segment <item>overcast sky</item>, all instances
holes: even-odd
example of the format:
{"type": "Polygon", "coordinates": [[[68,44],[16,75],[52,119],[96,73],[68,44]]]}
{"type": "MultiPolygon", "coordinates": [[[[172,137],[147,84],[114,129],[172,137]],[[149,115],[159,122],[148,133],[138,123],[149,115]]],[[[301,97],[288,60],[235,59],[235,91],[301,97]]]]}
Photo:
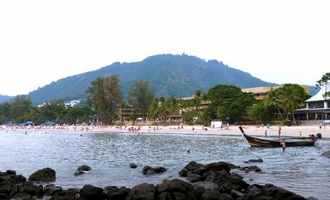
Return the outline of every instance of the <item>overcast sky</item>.
{"type": "Polygon", "coordinates": [[[138,61],[150,55],[162,53],[184,53],[197,56],[206,59],[217,59],[231,66],[248,72],[264,80],[279,83],[291,82],[309,84],[315,84],[322,74],[330,71],[330,5],[329,1],[312,0],[308,1],[300,0],[258,0],[227,1],[213,0],[166,0],[162,1],[154,0],[118,0],[110,1],[92,0],[88,1],[80,0],[5,0],[0,2],[0,94],[14,95],[28,92],[53,81],[74,74],[93,70],[116,61],[124,62],[138,61]]]}

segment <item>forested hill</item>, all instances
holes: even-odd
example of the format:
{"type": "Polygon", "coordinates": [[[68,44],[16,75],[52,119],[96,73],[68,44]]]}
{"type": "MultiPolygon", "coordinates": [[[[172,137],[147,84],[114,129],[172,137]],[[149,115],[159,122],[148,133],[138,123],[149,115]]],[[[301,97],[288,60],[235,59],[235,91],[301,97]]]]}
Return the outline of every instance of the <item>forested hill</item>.
{"type": "Polygon", "coordinates": [[[0,95],[0,103],[3,103],[9,100],[11,97],[2,95],[0,95]]]}
{"type": "Polygon", "coordinates": [[[243,87],[249,87],[266,86],[272,84],[261,80],[245,72],[230,67],[216,60],[211,60],[207,61],[194,56],[182,55],[173,55],[168,54],[164,55],[157,55],[149,57],[139,62],[129,63],[114,63],[94,71],[89,72],[68,77],[49,84],[30,93],[33,103],[39,103],[59,99],[67,100],[85,97],[85,92],[91,82],[97,78],[112,75],[116,75],[120,76],[122,89],[124,96],[127,94],[128,89],[135,80],[146,80],[150,82],[157,96],[189,96],[199,89],[205,90],[218,84],[231,84],[243,87]]]}

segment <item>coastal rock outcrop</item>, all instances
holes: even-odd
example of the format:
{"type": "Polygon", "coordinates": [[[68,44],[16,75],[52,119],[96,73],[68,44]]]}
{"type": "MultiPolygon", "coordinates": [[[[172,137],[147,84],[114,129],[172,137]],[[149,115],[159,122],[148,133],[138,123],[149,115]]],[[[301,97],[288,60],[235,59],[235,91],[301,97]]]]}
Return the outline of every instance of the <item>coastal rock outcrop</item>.
{"type": "Polygon", "coordinates": [[[322,156],[329,158],[330,158],[330,151],[325,151],[327,152],[322,153],[322,156]]]}
{"type": "Polygon", "coordinates": [[[241,167],[239,168],[240,170],[246,172],[244,173],[255,172],[262,172],[262,170],[257,166],[244,166],[246,167],[241,167]]]}
{"type": "Polygon", "coordinates": [[[82,165],[77,168],[77,169],[74,173],[75,176],[78,176],[86,173],[87,172],[91,171],[92,169],[90,166],[86,165],[82,165]]]}
{"type": "Polygon", "coordinates": [[[167,171],[167,169],[163,167],[157,166],[154,167],[150,166],[145,166],[142,171],[143,174],[146,175],[150,175],[161,174],[167,171]]]}
{"type": "Polygon", "coordinates": [[[129,166],[130,168],[134,169],[138,167],[138,165],[134,163],[130,163],[129,166]]]}
{"type": "Polygon", "coordinates": [[[42,182],[54,182],[56,179],[56,171],[50,168],[43,168],[45,169],[41,169],[35,172],[29,177],[29,181],[42,182]]]}
{"type": "Polygon", "coordinates": [[[126,199],[126,198],[130,192],[130,189],[125,187],[119,187],[121,188],[114,186],[107,186],[109,187],[105,187],[104,190],[108,198],[108,199],[113,200],[119,200],[126,199]]]}
{"type": "MultiPolygon", "coordinates": [[[[5,172],[0,172],[0,200],[35,200],[39,199],[50,200],[305,200],[305,198],[287,190],[270,184],[262,185],[255,184],[251,185],[244,181],[243,176],[233,173],[232,169],[239,169],[243,168],[224,162],[219,162],[207,164],[202,164],[195,162],[191,162],[180,171],[180,176],[184,177],[187,181],[180,179],[165,180],[156,185],[152,184],[144,183],[137,185],[132,188],[110,186],[102,188],[91,185],[85,185],[80,189],[64,189],[55,185],[39,185],[31,181],[26,181],[26,178],[20,175],[16,175],[15,171],[9,170],[5,172]],[[195,177],[194,181],[189,181],[189,177],[195,177]]],[[[161,167],[155,171],[165,171],[161,167]]],[[[154,169],[156,168],[151,167],[147,170],[154,169]]]]}
{"type": "Polygon", "coordinates": [[[246,161],[243,162],[245,163],[262,163],[263,161],[263,159],[259,158],[257,159],[250,159],[246,161]]]}
{"type": "Polygon", "coordinates": [[[96,187],[92,185],[85,185],[80,191],[80,200],[105,200],[107,199],[107,195],[105,194],[103,189],[98,187],[96,187]]]}
{"type": "Polygon", "coordinates": [[[156,198],[156,187],[152,184],[142,183],[144,184],[140,184],[132,188],[128,196],[127,200],[155,200],[156,198]]]}

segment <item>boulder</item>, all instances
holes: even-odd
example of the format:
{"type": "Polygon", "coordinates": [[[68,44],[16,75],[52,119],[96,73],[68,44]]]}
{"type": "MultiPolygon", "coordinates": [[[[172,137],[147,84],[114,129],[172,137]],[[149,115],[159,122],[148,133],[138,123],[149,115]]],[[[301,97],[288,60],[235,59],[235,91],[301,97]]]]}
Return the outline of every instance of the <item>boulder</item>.
{"type": "Polygon", "coordinates": [[[157,188],[157,192],[159,196],[159,199],[169,199],[178,200],[176,199],[185,200],[194,200],[199,198],[197,198],[197,194],[194,192],[194,188],[191,184],[179,179],[176,179],[172,180],[166,180],[159,184],[157,188]]]}
{"type": "Polygon", "coordinates": [[[225,171],[220,171],[222,172],[211,172],[207,174],[205,181],[212,182],[218,185],[219,187],[219,191],[223,193],[230,193],[230,191],[234,189],[235,190],[242,192],[246,191],[249,185],[249,184],[244,181],[241,177],[234,174],[231,174],[225,171]]]}
{"type": "Polygon", "coordinates": [[[82,165],[78,167],[77,170],[78,171],[91,171],[92,169],[90,166],[86,165],[82,165]]]}
{"type": "Polygon", "coordinates": [[[202,177],[207,173],[211,172],[212,171],[216,172],[217,171],[225,171],[229,173],[232,170],[230,169],[240,168],[230,163],[224,162],[219,162],[211,163],[204,165],[193,161],[187,164],[179,173],[180,176],[183,177],[189,177],[190,181],[191,179],[193,180],[200,181],[200,179],[198,179],[196,175],[198,175],[202,177]]]}
{"type": "Polygon", "coordinates": [[[245,167],[241,167],[240,170],[246,172],[244,173],[255,172],[262,172],[262,170],[257,166],[247,166],[245,167]]]}
{"type": "Polygon", "coordinates": [[[41,185],[36,185],[31,182],[25,182],[27,183],[23,183],[23,184],[18,186],[18,192],[21,193],[25,193],[30,195],[33,196],[39,197],[39,198],[43,196],[44,192],[43,191],[43,186],[41,185]]]}
{"type": "Polygon", "coordinates": [[[264,160],[260,158],[258,159],[251,159],[247,161],[244,161],[244,163],[262,163],[263,161],[264,160]]]}
{"type": "Polygon", "coordinates": [[[85,185],[80,191],[80,199],[83,200],[103,200],[107,199],[107,197],[102,188],[97,187],[90,185],[85,185]]]}
{"type": "Polygon", "coordinates": [[[188,163],[179,173],[180,176],[183,177],[187,177],[188,173],[189,171],[190,173],[191,174],[197,174],[197,172],[200,168],[204,167],[204,165],[196,162],[194,161],[192,161],[188,163]]]}
{"type": "Polygon", "coordinates": [[[75,176],[78,176],[86,173],[87,172],[91,171],[92,169],[90,166],[86,165],[82,165],[81,167],[80,165],[74,173],[75,176]]]}
{"type": "Polygon", "coordinates": [[[113,200],[121,200],[126,199],[126,198],[130,192],[130,189],[129,189],[125,187],[117,188],[119,187],[111,186],[107,186],[109,187],[105,187],[104,190],[108,198],[108,199],[113,200]]]}
{"type": "Polygon", "coordinates": [[[62,191],[63,189],[59,186],[57,186],[53,184],[48,184],[50,185],[46,185],[44,188],[44,194],[47,196],[51,196],[56,192],[62,191]]]}
{"type": "Polygon", "coordinates": [[[195,190],[204,191],[217,191],[219,190],[219,186],[216,184],[212,182],[204,181],[202,182],[197,182],[193,184],[193,185],[195,189],[195,190]]]}
{"type": "Polygon", "coordinates": [[[133,163],[130,163],[129,166],[130,168],[134,169],[138,167],[137,164],[133,163]]]}
{"type": "Polygon", "coordinates": [[[145,183],[138,185],[132,188],[127,198],[127,200],[154,200],[156,197],[156,188],[155,186],[151,184],[150,184],[145,183]]]}
{"type": "Polygon", "coordinates": [[[79,196],[80,198],[79,190],[74,188],[72,188],[70,189],[57,191],[51,196],[50,200],[76,200],[80,199],[79,196]]]}
{"type": "Polygon", "coordinates": [[[201,199],[204,200],[233,200],[232,196],[228,194],[221,193],[218,191],[205,191],[202,195],[201,199]]]}
{"type": "Polygon", "coordinates": [[[322,156],[329,158],[330,158],[330,151],[325,151],[327,152],[322,153],[322,156]]]}
{"type": "Polygon", "coordinates": [[[262,185],[258,185],[254,184],[256,185],[251,185],[248,189],[248,191],[244,196],[239,199],[244,200],[251,200],[249,199],[258,200],[270,199],[275,200],[284,200],[282,199],[289,200],[306,200],[305,198],[301,196],[289,191],[284,189],[270,184],[262,185]]]}
{"type": "Polygon", "coordinates": [[[155,166],[157,167],[145,166],[142,171],[142,172],[144,175],[148,175],[161,174],[167,171],[167,169],[163,167],[155,166]]]}
{"type": "Polygon", "coordinates": [[[56,179],[56,171],[50,168],[46,168],[39,170],[35,172],[29,177],[29,181],[42,182],[54,182],[56,179]]]}

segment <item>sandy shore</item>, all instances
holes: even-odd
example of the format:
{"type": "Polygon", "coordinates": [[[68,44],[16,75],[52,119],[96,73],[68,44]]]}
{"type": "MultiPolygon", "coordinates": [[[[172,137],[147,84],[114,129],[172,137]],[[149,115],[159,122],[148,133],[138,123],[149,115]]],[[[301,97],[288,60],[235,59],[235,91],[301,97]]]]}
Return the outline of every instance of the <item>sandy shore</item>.
{"type": "MultiPolygon", "coordinates": [[[[224,128],[214,128],[199,126],[194,126],[184,125],[183,127],[173,126],[136,126],[134,127],[130,126],[126,127],[106,126],[85,126],[80,125],[76,126],[60,126],[48,127],[32,126],[28,127],[6,126],[0,126],[0,132],[14,132],[27,133],[31,132],[40,133],[104,133],[119,133],[142,134],[192,134],[205,135],[203,134],[212,135],[227,135],[240,136],[241,134],[237,126],[232,125],[228,127],[224,128]]],[[[311,134],[321,133],[324,138],[330,138],[330,126],[321,128],[321,130],[319,126],[281,126],[281,136],[308,136],[311,134]]],[[[243,126],[247,134],[259,136],[264,136],[266,132],[268,136],[278,136],[279,126],[272,126],[268,127],[262,126],[243,126]]]]}

